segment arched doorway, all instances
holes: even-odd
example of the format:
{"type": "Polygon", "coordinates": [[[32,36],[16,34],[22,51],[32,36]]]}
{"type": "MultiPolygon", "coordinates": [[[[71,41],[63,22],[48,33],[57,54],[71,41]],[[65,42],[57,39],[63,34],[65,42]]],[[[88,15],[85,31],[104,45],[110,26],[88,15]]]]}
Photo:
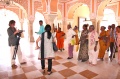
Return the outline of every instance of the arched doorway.
{"type": "Polygon", "coordinates": [[[68,12],[68,20],[72,21],[67,23],[73,24],[72,25],[72,27],[77,26],[79,27],[79,34],[78,32],[79,37],[80,37],[82,29],[83,24],[87,24],[86,23],[91,25],[93,23],[90,21],[90,17],[89,14],[90,16],[90,11],[88,5],[87,5],[83,3],[77,3],[72,6],[71,7],[69,11],[68,12]]]}
{"type": "Polygon", "coordinates": [[[103,20],[101,21],[100,26],[105,26],[107,29],[109,25],[115,24],[117,27],[118,23],[116,22],[115,13],[113,10],[109,9],[105,9],[104,12],[103,20]]]}
{"type": "Polygon", "coordinates": [[[36,12],[35,15],[35,19],[33,23],[33,34],[35,41],[38,37],[38,35],[34,32],[38,32],[40,28],[39,21],[42,20],[43,22],[44,27],[46,25],[45,20],[43,14],[42,14],[38,12],[36,12]]]}
{"type": "Polygon", "coordinates": [[[82,30],[82,26],[84,23],[88,23],[90,22],[85,22],[85,18],[88,20],[90,20],[89,17],[90,19],[89,14],[90,16],[90,11],[88,6],[86,4],[82,3],[76,3],[75,5],[71,6],[70,10],[68,12],[68,20],[72,20],[72,23],[71,23],[73,27],[76,25],[80,27],[79,31],[80,30],[82,30]],[[79,19],[79,20],[78,21],[78,19],[79,19]]]}

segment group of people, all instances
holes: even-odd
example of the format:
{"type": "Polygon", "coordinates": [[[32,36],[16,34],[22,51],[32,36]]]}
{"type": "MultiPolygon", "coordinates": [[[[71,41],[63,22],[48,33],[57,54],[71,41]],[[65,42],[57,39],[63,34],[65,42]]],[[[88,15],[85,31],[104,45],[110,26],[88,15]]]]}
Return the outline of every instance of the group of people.
{"type": "Polygon", "coordinates": [[[94,25],[90,25],[89,27],[89,31],[88,28],[87,30],[88,24],[84,24],[86,25],[83,25],[83,30],[81,34],[80,40],[78,42],[78,34],[77,33],[79,32],[74,31],[77,29],[78,31],[78,27],[74,26],[76,27],[73,29],[72,29],[71,25],[69,25],[67,26],[68,30],[67,34],[66,32],[67,36],[68,48],[68,55],[69,55],[68,59],[72,59],[73,57],[73,50],[74,44],[73,44],[70,42],[74,39],[73,38],[77,39],[76,42],[78,43],[74,45],[79,45],[80,44],[79,52],[78,56],[78,60],[81,60],[83,62],[87,61],[89,58],[89,64],[95,65],[96,63],[97,65],[97,57],[99,50],[98,51],[99,47],[99,43],[98,45],[99,38],[98,40],[98,34],[95,30],[95,29],[94,25]]]}
{"type": "MultiPolygon", "coordinates": [[[[78,60],[81,60],[82,62],[89,61],[89,64],[96,65],[97,63],[97,59],[99,59],[103,60],[105,52],[105,51],[110,49],[111,53],[110,58],[114,58],[115,56],[115,51],[118,46],[118,62],[120,65],[120,26],[117,26],[116,30],[114,24],[110,26],[109,26],[107,31],[105,31],[105,27],[103,26],[101,27],[101,31],[100,36],[95,30],[95,29],[94,25],[90,25],[86,24],[83,25],[83,30],[81,34],[80,39],[78,37],[78,28],[76,25],[73,30],[70,24],[68,25],[67,26],[68,32],[67,30],[66,34],[62,31],[61,32],[61,28],[56,29],[55,27],[54,32],[53,34],[51,31],[51,27],[48,23],[44,28],[43,23],[43,21],[41,20],[39,21],[40,27],[40,28],[39,32],[35,32],[40,35],[36,41],[36,49],[40,49],[39,54],[39,58],[41,61],[42,72],[44,73],[45,71],[45,59],[49,60],[48,61],[48,75],[49,75],[53,72],[51,71],[52,67],[52,59],[56,58],[55,57],[54,51],[53,48],[53,43],[51,42],[56,42],[57,46],[60,51],[63,51],[64,49],[64,39],[65,35],[66,35],[66,39],[68,44],[68,58],[66,59],[72,59],[73,57],[73,53],[74,45],[75,45],[79,46],[80,44],[79,52],[78,56],[78,60]],[[39,44],[39,41],[41,41],[41,44],[39,44]],[[89,30],[88,28],[89,25],[89,30]]],[[[18,36],[16,35],[20,34],[20,31],[16,29],[15,28],[15,22],[16,21],[12,20],[9,22],[9,26],[10,26],[7,30],[9,38],[8,38],[10,49],[11,47],[11,64],[12,68],[16,68],[17,66],[15,63],[15,58],[13,57],[15,53],[16,44],[17,46],[17,50],[18,50],[17,54],[18,56],[18,60],[19,60],[21,64],[26,64],[26,62],[23,57],[20,48],[19,43],[15,42],[18,40],[18,36]]]]}
{"type": "Polygon", "coordinates": [[[82,60],[80,61],[84,62],[88,60],[89,60],[89,63],[93,65],[96,65],[97,63],[97,59],[99,59],[103,61],[104,59],[105,52],[110,50],[110,55],[109,57],[112,62],[113,58],[115,58],[115,52],[118,51],[118,64],[120,64],[120,26],[117,26],[115,29],[115,24],[113,24],[109,26],[108,25],[108,29],[109,30],[105,31],[106,28],[103,26],[102,25],[100,29],[101,31],[99,35],[96,31],[95,33],[94,26],[92,25],[90,25],[88,30],[87,28],[89,26],[86,24],[84,25],[83,26],[83,30],[81,34],[80,41],[80,47],[78,56],[78,60],[82,60]]]}

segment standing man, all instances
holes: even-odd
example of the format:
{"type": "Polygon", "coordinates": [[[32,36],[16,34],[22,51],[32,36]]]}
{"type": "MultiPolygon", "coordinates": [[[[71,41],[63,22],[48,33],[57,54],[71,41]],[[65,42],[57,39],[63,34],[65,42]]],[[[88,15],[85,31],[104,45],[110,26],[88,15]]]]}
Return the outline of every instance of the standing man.
{"type": "Polygon", "coordinates": [[[39,32],[34,32],[40,35],[41,34],[44,32],[45,32],[43,24],[43,21],[41,20],[39,21],[40,27],[39,32]]]}
{"type": "Polygon", "coordinates": [[[57,42],[57,46],[60,51],[64,50],[64,38],[65,34],[62,30],[61,32],[61,28],[58,28],[58,32],[56,34],[57,42]]]}
{"type": "Polygon", "coordinates": [[[17,31],[15,27],[14,27],[16,22],[13,20],[12,19],[9,23],[9,28],[7,30],[8,36],[8,40],[10,48],[11,56],[11,67],[13,68],[17,68],[17,65],[15,65],[15,61],[16,57],[15,57],[17,53],[18,59],[21,65],[24,64],[26,64],[25,60],[23,59],[23,55],[20,48],[19,44],[20,36],[20,32],[18,29],[17,31]],[[17,51],[15,54],[16,49],[17,51]],[[17,50],[16,48],[17,46],[17,50]],[[19,35],[19,36],[18,37],[18,35],[19,35]]]}
{"type": "Polygon", "coordinates": [[[68,49],[68,54],[70,56],[66,59],[72,59],[73,57],[73,51],[74,45],[71,44],[72,38],[74,38],[76,34],[74,30],[72,28],[70,24],[67,26],[68,31],[67,34],[68,49]]]}
{"type": "Polygon", "coordinates": [[[97,64],[97,60],[99,51],[98,44],[98,34],[95,30],[95,29],[94,25],[90,25],[89,29],[88,38],[88,50],[89,60],[89,64],[96,65],[97,64]]]}
{"type": "Polygon", "coordinates": [[[115,24],[112,24],[111,28],[112,28],[111,32],[110,33],[110,49],[111,53],[109,57],[112,61],[112,58],[115,58],[115,54],[116,46],[116,35],[115,24]]]}

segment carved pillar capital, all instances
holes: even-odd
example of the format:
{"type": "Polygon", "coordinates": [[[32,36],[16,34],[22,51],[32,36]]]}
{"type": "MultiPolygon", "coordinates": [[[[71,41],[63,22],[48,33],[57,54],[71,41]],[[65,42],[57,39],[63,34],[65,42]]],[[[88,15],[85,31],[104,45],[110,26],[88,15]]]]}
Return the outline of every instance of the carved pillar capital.
{"type": "Polygon", "coordinates": [[[46,20],[46,24],[52,25],[51,26],[53,32],[53,26],[54,20],[57,16],[57,14],[44,14],[44,16],[46,20]]]}

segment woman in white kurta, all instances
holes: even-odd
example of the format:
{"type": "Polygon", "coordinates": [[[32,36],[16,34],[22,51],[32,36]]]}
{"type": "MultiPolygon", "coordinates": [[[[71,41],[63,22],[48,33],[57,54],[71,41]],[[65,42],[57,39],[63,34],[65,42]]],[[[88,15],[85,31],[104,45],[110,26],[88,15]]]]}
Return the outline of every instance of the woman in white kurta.
{"type": "Polygon", "coordinates": [[[45,28],[45,32],[40,35],[36,42],[36,48],[39,48],[38,43],[41,39],[41,45],[40,50],[39,54],[40,52],[39,56],[40,54],[39,58],[40,57],[39,59],[41,59],[42,71],[45,72],[45,59],[48,59],[48,73],[49,75],[53,72],[51,71],[52,67],[52,59],[56,56],[54,54],[53,47],[52,43],[54,38],[53,37],[52,33],[50,32],[51,30],[51,26],[50,25],[46,25],[45,28]]]}
{"type": "Polygon", "coordinates": [[[98,35],[96,31],[94,30],[94,26],[92,24],[89,28],[88,39],[88,43],[89,41],[88,45],[88,49],[89,61],[90,64],[95,65],[97,64],[98,53],[99,51],[98,39],[98,35]]]}

